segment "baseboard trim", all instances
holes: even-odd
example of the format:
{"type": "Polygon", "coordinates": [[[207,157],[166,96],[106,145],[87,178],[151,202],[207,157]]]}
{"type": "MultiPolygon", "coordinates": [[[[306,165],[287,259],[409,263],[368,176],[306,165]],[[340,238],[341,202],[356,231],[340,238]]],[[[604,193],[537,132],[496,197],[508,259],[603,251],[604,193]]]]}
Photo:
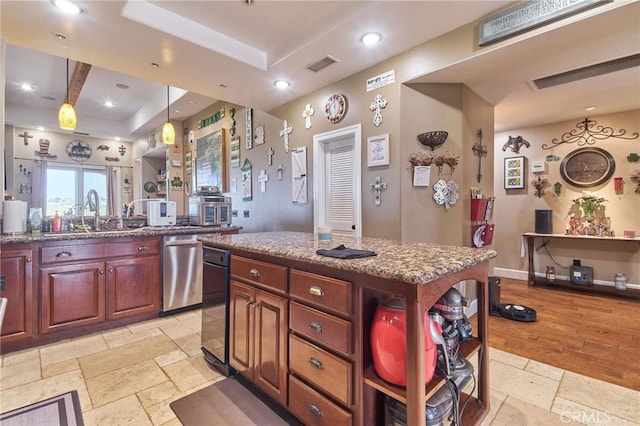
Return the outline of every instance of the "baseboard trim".
{"type": "MultiPolygon", "coordinates": [[[[500,277],[522,280],[528,280],[528,271],[517,270],[502,268],[494,268],[494,275],[500,277]]],[[[606,286],[615,287],[615,283],[612,281],[598,280],[594,280],[594,284],[606,286]]],[[[640,289],[640,284],[627,283],[627,287],[633,289],[640,289]]],[[[557,278],[560,279],[569,280],[568,276],[557,275],[557,278]]],[[[546,275],[543,273],[535,273],[536,277],[543,277],[546,275]]]]}

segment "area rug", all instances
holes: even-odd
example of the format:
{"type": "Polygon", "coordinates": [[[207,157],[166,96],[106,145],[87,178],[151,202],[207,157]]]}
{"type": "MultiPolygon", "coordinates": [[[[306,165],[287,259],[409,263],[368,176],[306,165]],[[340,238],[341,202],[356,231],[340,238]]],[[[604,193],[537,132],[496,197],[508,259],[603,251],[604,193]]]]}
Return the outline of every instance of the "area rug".
{"type": "Polygon", "coordinates": [[[243,385],[242,380],[235,376],[223,380],[173,402],[169,405],[184,426],[200,426],[204,425],[221,426],[250,426],[255,425],[266,426],[299,425],[300,423],[270,402],[264,397],[260,397],[243,385]]]}
{"type": "Polygon", "coordinates": [[[84,426],[81,408],[77,391],[74,390],[30,405],[0,414],[0,424],[3,426],[84,426]]]}

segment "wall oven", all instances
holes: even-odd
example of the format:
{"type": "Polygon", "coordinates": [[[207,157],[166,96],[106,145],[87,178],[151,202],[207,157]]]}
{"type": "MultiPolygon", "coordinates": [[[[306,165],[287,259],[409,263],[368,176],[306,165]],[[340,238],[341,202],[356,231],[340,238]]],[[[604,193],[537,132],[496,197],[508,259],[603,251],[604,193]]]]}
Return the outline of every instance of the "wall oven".
{"type": "Polygon", "coordinates": [[[211,364],[227,376],[233,375],[235,371],[229,364],[229,311],[230,251],[208,247],[203,247],[203,262],[202,329],[201,333],[202,343],[202,350],[205,357],[211,364]]]}

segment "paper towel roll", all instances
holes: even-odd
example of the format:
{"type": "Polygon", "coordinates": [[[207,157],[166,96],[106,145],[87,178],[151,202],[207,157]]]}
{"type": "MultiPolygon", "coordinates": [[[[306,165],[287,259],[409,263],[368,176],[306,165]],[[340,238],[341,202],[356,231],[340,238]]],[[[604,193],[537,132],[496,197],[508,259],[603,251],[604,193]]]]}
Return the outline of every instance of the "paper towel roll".
{"type": "Polygon", "coordinates": [[[16,233],[22,233],[26,232],[27,208],[27,202],[18,200],[5,200],[3,203],[3,233],[7,234],[16,233]]]}

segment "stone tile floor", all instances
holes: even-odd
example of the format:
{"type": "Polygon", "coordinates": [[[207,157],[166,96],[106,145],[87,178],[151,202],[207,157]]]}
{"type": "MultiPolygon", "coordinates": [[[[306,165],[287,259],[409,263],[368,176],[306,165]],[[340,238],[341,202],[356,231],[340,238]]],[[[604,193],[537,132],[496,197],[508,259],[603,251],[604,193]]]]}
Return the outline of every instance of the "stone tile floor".
{"type": "MultiPolygon", "coordinates": [[[[196,310],[131,325],[105,332],[13,353],[2,356],[0,371],[0,413],[74,389],[78,391],[86,426],[156,425],[175,426],[181,425],[168,403],[225,378],[208,366],[200,350],[201,310],[196,310]]],[[[491,410],[483,425],[558,425],[577,424],[600,425],[640,425],[640,392],[597,380],[494,349],[490,349],[490,366],[491,410]]]]}

